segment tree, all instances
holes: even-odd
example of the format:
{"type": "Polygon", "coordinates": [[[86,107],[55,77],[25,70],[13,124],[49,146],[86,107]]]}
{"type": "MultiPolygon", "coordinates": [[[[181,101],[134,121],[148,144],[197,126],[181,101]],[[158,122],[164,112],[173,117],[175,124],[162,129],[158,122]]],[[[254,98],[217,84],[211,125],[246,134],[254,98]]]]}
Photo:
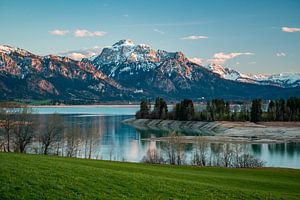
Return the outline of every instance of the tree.
{"type": "Polygon", "coordinates": [[[4,137],[4,144],[7,144],[5,145],[4,146],[4,151],[6,151],[10,152],[11,150],[11,145],[13,130],[15,123],[15,116],[18,109],[15,109],[19,106],[15,104],[10,102],[6,103],[1,103],[0,112],[0,127],[3,133],[4,137]]]}
{"type": "Polygon", "coordinates": [[[176,165],[181,165],[184,163],[185,149],[185,145],[178,134],[175,133],[177,132],[171,132],[166,139],[166,143],[163,148],[165,151],[166,152],[169,164],[176,165]]]}
{"type": "Polygon", "coordinates": [[[295,121],[300,120],[300,98],[292,97],[290,97],[287,101],[286,105],[287,115],[286,113],[287,117],[287,120],[291,121],[295,121]]]}
{"type": "Polygon", "coordinates": [[[252,101],[251,112],[251,121],[257,123],[255,122],[259,122],[261,119],[262,113],[261,104],[261,100],[259,99],[255,99],[252,101]]]}
{"type": "Polygon", "coordinates": [[[151,149],[149,148],[145,156],[143,156],[142,161],[142,162],[146,163],[161,164],[165,163],[165,162],[161,154],[155,149],[151,149]]]}
{"type": "Polygon", "coordinates": [[[229,119],[230,113],[230,105],[228,101],[225,103],[225,106],[224,111],[225,117],[224,117],[227,121],[229,119]]]}
{"type": "Polygon", "coordinates": [[[268,118],[268,120],[272,121],[276,120],[276,109],[274,101],[270,101],[267,112],[268,118]]]}
{"type": "Polygon", "coordinates": [[[211,102],[209,100],[206,105],[207,121],[214,121],[214,112],[212,108],[211,102]]]}
{"type": "Polygon", "coordinates": [[[197,143],[195,145],[193,154],[192,163],[194,165],[202,166],[206,166],[207,164],[207,160],[206,162],[207,156],[207,143],[201,141],[199,137],[198,136],[197,143]]]}
{"type": "Polygon", "coordinates": [[[97,128],[95,123],[93,123],[88,126],[86,131],[85,146],[85,158],[91,159],[92,157],[93,148],[94,148],[96,141],[96,139],[97,137],[100,141],[100,137],[96,135],[98,132],[97,128]]]}
{"type": "Polygon", "coordinates": [[[165,100],[159,97],[157,97],[155,101],[154,109],[152,115],[153,118],[158,119],[166,119],[166,118],[168,115],[168,110],[167,103],[164,101],[165,100]]]}
{"type": "Polygon", "coordinates": [[[176,119],[179,120],[185,121],[186,120],[192,120],[194,117],[195,112],[194,109],[193,101],[189,99],[185,99],[179,103],[176,104],[176,119]]]}
{"type": "Polygon", "coordinates": [[[35,129],[36,127],[33,120],[32,109],[31,109],[26,106],[21,106],[18,110],[16,115],[15,116],[15,124],[13,130],[14,135],[15,151],[17,152],[24,153],[26,150],[27,145],[30,143],[34,135],[35,129]]]}
{"type": "Polygon", "coordinates": [[[67,132],[67,156],[70,157],[76,157],[78,153],[79,149],[79,144],[80,146],[81,141],[79,137],[79,135],[81,132],[80,126],[77,123],[76,125],[71,127],[67,132]]]}
{"type": "Polygon", "coordinates": [[[283,121],[285,117],[285,100],[283,99],[279,99],[281,100],[277,100],[275,103],[276,111],[276,120],[279,121],[283,121]]]}
{"type": "Polygon", "coordinates": [[[56,114],[51,114],[53,115],[50,115],[48,120],[45,125],[45,131],[42,133],[41,138],[41,142],[43,146],[43,154],[47,155],[50,147],[55,143],[58,142],[61,136],[64,129],[64,127],[62,123],[62,118],[60,115],[56,114]]]}
{"type": "Polygon", "coordinates": [[[150,111],[151,109],[151,105],[150,101],[145,100],[147,99],[142,99],[141,103],[140,104],[140,114],[141,118],[148,118],[149,116],[150,111]]]}

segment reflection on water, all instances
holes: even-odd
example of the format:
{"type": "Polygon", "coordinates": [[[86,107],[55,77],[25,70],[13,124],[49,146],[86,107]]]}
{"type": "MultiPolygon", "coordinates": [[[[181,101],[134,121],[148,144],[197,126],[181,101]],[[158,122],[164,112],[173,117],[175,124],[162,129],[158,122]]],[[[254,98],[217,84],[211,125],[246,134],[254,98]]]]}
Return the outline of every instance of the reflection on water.
{"type": "MultiPolygon", "coordinates": [[[[155,135],[157,137],[167,135],[167,132],[157,131],[153,132],[149,131],[138,131],[131,127],[122,123],[122,120],[134,117],[129,115],[117,116],[80,115],[72,114],[63,114],[63,123],[65,126],[65,135],[77,129],[79,141],[78,148],[76,152],[76,157],[88,157],[89,151],[90,149],[91,158],[96,159],[114,160],[136,162],[140,162],[148,150],[149,149],[153,150],[154,149],[160,150],[161,143],[153,141],[146,141],[142,138],[148,138],[155,135]]],[[[246,153],[249,153],[266,162],[266,166],[300,168],[300,143],[285,143],[281,144],[239,144],[246,153]]],[[[212,155],[216,155],[223,151],[223,144],[209,143],[205,145],[206,151],[211,153],[212,155]]],[[[190,162],[195,147],[194,143],[184,146],[186,163],[190,162]]],[[[50,115],[37,115],[40,122],[40,131],[42,131],[43,124],[50,115]]],[[[66,149],[66,143],[61,149],[60,155],[67,156],[66,149]]],[[[231,148],[235,148],[233,143],[231,148]]]]}

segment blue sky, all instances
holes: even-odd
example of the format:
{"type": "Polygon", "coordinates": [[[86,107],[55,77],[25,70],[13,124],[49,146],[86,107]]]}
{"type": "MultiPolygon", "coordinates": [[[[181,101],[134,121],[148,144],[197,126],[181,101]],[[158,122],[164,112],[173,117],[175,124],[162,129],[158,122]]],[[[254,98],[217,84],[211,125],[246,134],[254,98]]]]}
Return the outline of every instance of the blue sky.
{"type": "Polygon", "coordinates": [[[100,52],[101,47],[111,45],[123,38],[129,38],[138,43],[148,44],[155,49],[163,49],[169,51],[182,51],[190,58],[199,58],[203,63],[214,62],[248,73],[263,73],[300,72],[300,0],[272,0],[224,1],[218,0],[208,1],[174,0],[166,1],[153,0],[149,1],[133,0],[106,1],[94,0],[86,1],[66,0],[32,1],[0,0],[0,43],[23,48],[40,55],[55,54],[77,56],[100,52]]]}

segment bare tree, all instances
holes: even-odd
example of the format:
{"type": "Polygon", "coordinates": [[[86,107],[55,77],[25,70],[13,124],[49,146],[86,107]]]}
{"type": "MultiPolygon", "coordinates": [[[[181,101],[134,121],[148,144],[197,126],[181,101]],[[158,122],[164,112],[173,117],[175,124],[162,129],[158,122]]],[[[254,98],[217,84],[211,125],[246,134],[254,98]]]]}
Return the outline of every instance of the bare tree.
{"type": "Polygon", "coordinates": [[[15,124],[13,127],[14,138],[15,150],[17,152],[24,153],[26,150],[27,145],[30,143],[34,135],[35,129],[36,127],[33,120],[32,109],[28,108],[26,105],[19,108],[17,109],[19,110],[15,116],[15,124]]]}
{"type": "Polygon", "coordinates": [[[45,130],[42,134],[41,136],[41,140],[43,147],[43,154],[47,155],[49,152],[49,147],[50,149],[52,145],[58,142],[61,137],[64,127],[63,123],[62,122],[62,117],[57,114],[52,114],[49,118],[45,125],[45,130]]]}
{"type": "Polygon", "coordinates": [[[252,155],[248,154],[244,154],[240,156],[239,163],[237,163],[237,166],[241,168],[252,168],[263,167],[265,163],[261,160],[256,158],[252,155]]]}
{"type": "Polygon", "coordinates": [[[177,132],[173,132],[168,135],[166,143],[164,149],[166,151],[169,163],[175,165],[182,165],[184,162],[184,157],[185,153],[184,151],[185,145],[182,141],[182,140],[179,135],[175,133],[177,132]]]}
{"type": "Polygon", "coordinates": [[[210,144],[211,152],[211,158],[210,165],[213,166],[222,166],[222,161],[221,157],[222,149],[222,144],[218,143],[212,143],[210,144]]]}
{"type": "Polygon", "coordinates": [[[242,145],[236,145],[236,146],[233,153],[233,157],[235,158],[233,162],[233,167],[240,168],[252,168],[263,167],[265,164],[265,162],[259,159],[258,159],[246,152],[245,147],[242,145]]]}
{"type": "Polygon", "coordinates": [[[149,148],[146,155],[142,158],[142,162],[147,163],[161,164],[165,163],[165,162],[162,155],[155,149],[151,149],[149,148]]]}
{"type": "Polygon", "coordinates": [[[112,138],[110,142],[109,156],[109,158],[110,162],[112,159],[112,157],[114,153],[114,147],[115,149],[114,145],[115,147],[114,142],[112,138]]]}
{"type": "Polygon", "coordinates": [[[206,166],[207,164],[207,143],[203,142],[202,142],[198,139],[194,149],[192,163],[194,165],[202,166],[206,166]]]}
{"type": "Polygon", "coordinates": [[[97,128],[95,123],[94,122],[91,126],[89,132],[90,130],[89,146],[88,159],[91,159],[92,155],[92,153],[93,149],[96,144],[97,134],[97,128]]]}
{"type": "Polygon", "coordinates": [[[223,146],[223,150],[221,154],[220,153],[221,158],[222,166],[227,167],[231,167],[232,165],[233,160],[234,156],[234,152],[233,152],[230,144],[228,143],[224,143],[223,146]]]}
{"type": "Polygon", "coordinates": [[[94,148],[96,142],[97,130],[95,123],[93,123],[89,125],[86,131],[85,146],[85,158],[91,159],[92,157],[93,148],[94,148]]]}
{"type": "Polygon", "coordinates": [[[71,129],[67,131],[67,148],[66,146],[67,156],[70,157],[76,157],[78,153],[78,149],[81,142],[80,137],[79,139],[80,130],[80,126],[78,125],[76,125],[71,128],[71,129]]]}
{"type": "Polygon", "coordinates": [[[5,102],[7,103],[1,103],[0,106],[0,125],[1,131],[3,135],[2,140],[3,141],[2,144],[4,151],[6,151],[10,152],[11,150],[11,146],[13,130],[15,123],[15,115],[18,113],[15,113],[19,110],[15,108],[19,107],[17,104],[9,102],[5,102]]]}

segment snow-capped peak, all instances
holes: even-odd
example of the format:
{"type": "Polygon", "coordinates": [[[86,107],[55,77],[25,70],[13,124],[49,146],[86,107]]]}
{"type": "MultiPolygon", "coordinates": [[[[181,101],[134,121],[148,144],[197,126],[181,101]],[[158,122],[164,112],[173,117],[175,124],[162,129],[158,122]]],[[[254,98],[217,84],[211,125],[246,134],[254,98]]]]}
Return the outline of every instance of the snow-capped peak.
{"type": "Polygon", "coordinates": [[[133,41],[129,39],[123,39],[109,47],[104,48],[99,56],[93,60],[99,64],[117,63],[132,62],[148,62],[156,60],[156,53],[150,46],[143,44],[135,45],[133,41]]]}
{"type": "Polygon", "coordinates": [[[161,50],[156,51],[148,45],[144,44],[136,44],[131,40],[121,40],[109,47],[104,48],[99,56],[93,60],[93,64],[103,71],[111,77],[120,77],[120,73],[124,74],[137,75],[137,76],[141,73],[147,73],[155,69],[167,74],[172,77],[172,74],[180,74],[182,77],[190,79],[192,77],[191,73],[192,69],[185,63],[190,62],[182,52],[169,52],[161,50]]]}
{"type": "Polygon", "coordinates": [[[247,74],[241,73],[233,69],[227,68],[220,65],[214,64],[210,64],[206,66],[203,66],[210,71],[217,74],[222,78],[224,79],[242,82],[249,83],[253,83],[263,85],[273,85],[283,87],[299,87],[300,85],[300,73],[288,73],[272,74],[268,75],[264,74],[247,74]]]}
{"type": "Polygon", "coordinates": [[[119,41],[112,45],[113,47],[120,46],[134,46],[134,44],[133,40],[129,39],[123,39],[119,41]]]}
{"type": "Polygon", "coordinates": [[[27,51],[23,49],[19,48],[12,47],[7,45],[0,45],[0,52],[7,54],[9,54],[13,52],[16,52],[23,55],[27,55],[32,54],[27,51]]]}
{"type": "Polygon", "coordinates": [[[12,51],[13,51],[14,48],[11,47],[6,45],[0,45],[0,52],[8,53],[12,51]]]}

